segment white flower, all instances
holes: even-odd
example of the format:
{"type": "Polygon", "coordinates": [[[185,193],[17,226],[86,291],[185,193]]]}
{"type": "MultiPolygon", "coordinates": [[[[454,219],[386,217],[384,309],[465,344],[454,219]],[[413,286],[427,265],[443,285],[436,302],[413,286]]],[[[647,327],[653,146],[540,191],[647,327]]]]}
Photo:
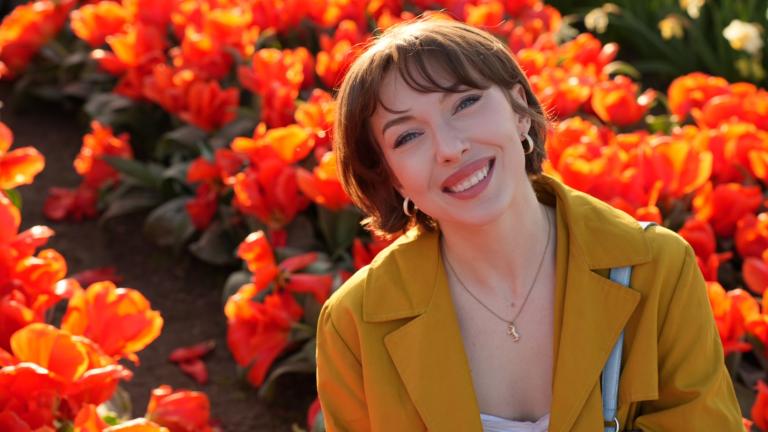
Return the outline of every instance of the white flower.
{"type": "Polygon", "coordinates": [[[658,26],[663,39],[668,40],[673,38],[682,39],[684,36],[684,30],[683,23],[679,16],[675,14],[670,14],[659,22],[658,26]]]}
{"type": "Polygon", "coordinates": [[[761,37],[761,27],[754,23],[745,22],[735,19],[723,30],[723,36],[727,39],[734,50],[740,50],[748,53],[754,55],[761,51],[764,45],[764,41],[761,37]]]}
{"type": "Polygon", "coordinates": [[[586,28],[596,33],[601,34],[605,32],[607,27],[609,23],[609,18],[607,13],[601,8],[596,8],[592,10],[585,16],[584,21],[586,28]]]}
{"type": "Polygon", "coordinates": [[[695,19],[699,18],[700,14],[700,10],[703,6],[707,0],[680,0],[680,5],[681,9],[685,9],[687,14],[692,18],[695,19]]]}

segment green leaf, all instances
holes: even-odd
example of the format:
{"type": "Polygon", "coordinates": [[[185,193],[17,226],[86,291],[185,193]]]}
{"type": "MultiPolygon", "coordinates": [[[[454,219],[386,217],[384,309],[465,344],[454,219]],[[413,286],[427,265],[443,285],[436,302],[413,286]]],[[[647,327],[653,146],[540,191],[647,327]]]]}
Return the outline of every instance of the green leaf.
{"type": "Polygon", "coordinates": [[[246,117],[239,114],[237,119],[222,126],[211,138],[210,142],[213,148],[224,148],[228,146],[234,138],[242,136],[251,137],[255,128],[258,124],[258,117],[253,117],[252,114],[246,117]]]}
{"type": "Polygon", "coordinates": [[[252,274],[248,271],[244,270],[240,270],[234,272],[229,275],[224,285],[223,291],[222,304],[226,304],[226,301],[240,289],[244,285],[251,282],[252,274]]]}
{"type": "Polygon", "coordinates": [[[651,133],[659,133],[669,134],[675,124],[669,115],[647,115],[645,119],[647,123],[651,133]]]}
{"type": "Polygon", "coordinates": [[[323,207],[318,207],[318,219],[321,231],[325,238],[333,257],[350,247],[359,228],[360,215],[359,211],[352,207],[348,207],[338,212],[331,211],[323,207]]]}
{"type": "Polygon", "coordinates": [[[271,371],[258,391],[258,396],[266,400],[271,399],[274,394],[274,383],[279,376],[289,373],[314,373],[316,368],[315,358],[316,344],[315,338],[303,345],[302,349],[280,362],[278,366],[271,371]]]}
{"type": "Polygon", "coordinates": [[[134,102],[129,98],[113,93],[100,93],[90,97],[83,108],[86,113],[93,119],[105,124],[114,125],[120,112],[128,110],[134,106],[134,102]]]}
{"type": "Polygon", "coordinates": [[[159,189],[163,178],[163,166],[153,163],[143,163],[135,160],[120,158],[112,156],[104,156],[103,159],[119,172],[127,177],[133,179],[150,188],[159,189]]]}
{"type": "Polygon", "coordinates": [[[636,80],[642,79],[639,72],[634,66],[622,61],[615,61],[606,65],[603,70],[606,73],[610,75],[617,74],[626,75],[636,80]]]}
{"type": "Polygon", "coordinates": [[[20,211],[22,208],[22,200],[23,202],[22,196],[18,190],[16,189],[6,189],[4,191],[6,195],[13,205],[19,209],[20,211]]]}
{"type": "Polygon", "coordinates": [[[203,261],[215,265],[230,265],[235,264],[239,261],[234,253],[237,247],[237,244],[230,232],[224,226],[220,221],[214,221],[203,233],[201,237],[189,246],[190,251],[196,256],[203,261]]]}
{"type": "Polygon", "coordinates": [[[131,187],[128,191],[110,201],[107,206],[106,210],[100,218],[99,222],[103,224],[110,219],[124,215],[151,209],[158,206],[163,203],[162,196],[153,190],[131,187]]]}
{"type": "Polygon", "coordinates": [[[160,139],[155,150],[155,157],[158,159],[164,159],[172,156],[178,152],[191,155],[196,155],[199,153],[198,148],[198,143],[206,140],[208,136],[206,132],[192,125],[186,125],[168,132],[163,135],[160,139]]]}
{"type": "Polygon", "coordinates": [[[157,244],[163,246],[171,246],[178,247],[189,239],[194,234],[195,229],[187,212],[185,206],[189,198],[187,197],[179,197],[166,202],[155,209],[145,218],[144,229],[145,233],[157,244]]]}

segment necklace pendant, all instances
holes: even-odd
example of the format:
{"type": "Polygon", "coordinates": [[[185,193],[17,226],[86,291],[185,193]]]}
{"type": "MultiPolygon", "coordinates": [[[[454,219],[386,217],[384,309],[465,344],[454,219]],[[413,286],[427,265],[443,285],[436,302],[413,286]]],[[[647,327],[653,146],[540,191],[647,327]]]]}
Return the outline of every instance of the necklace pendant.
{"type": "Polygon", "coordinates": [[[514,324],[515,323],[509,323],[507,329],[507,334],[511,337],[513,342],[518,342],[520,338],[520,337],[514,324]]]}

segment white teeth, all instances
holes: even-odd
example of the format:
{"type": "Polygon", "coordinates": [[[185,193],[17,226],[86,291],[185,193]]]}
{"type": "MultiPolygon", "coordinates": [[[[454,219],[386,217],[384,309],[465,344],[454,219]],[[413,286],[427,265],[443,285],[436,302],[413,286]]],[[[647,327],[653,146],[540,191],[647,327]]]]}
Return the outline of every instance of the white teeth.
{"type": "Polygon", "coordinates": [[[474,186],[484,179],[485,179],[488,174],[489,170],[489,166],[487,163],[484,167],[478,170],[470,176],[460,183],[452,187],[448,188],[448,190],[455,193],[462,192],[474,186]]]}

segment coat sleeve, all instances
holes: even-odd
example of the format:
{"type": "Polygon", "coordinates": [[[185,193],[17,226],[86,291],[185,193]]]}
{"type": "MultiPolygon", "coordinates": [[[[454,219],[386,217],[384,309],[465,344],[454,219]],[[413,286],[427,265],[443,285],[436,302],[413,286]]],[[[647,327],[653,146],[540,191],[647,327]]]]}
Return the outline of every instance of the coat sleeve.
{"type": "Polygon", "coordinates": [[[341,335],[333,320],[332,304],[329,300],[323,307],[319,316],[317,332],[317,385],[318,395],[322,409],[325,427],[328,432],[360,432],[371,431],[362,376],[362,369],[360,360],[348,343],[341,335]]]}
{"type": "Polygon", "coordinates": [[[666,311],[666,316],[662,318],[658,340],[659,384],[659,399],[641,403],[633,426],[635,430],[660,432],[673,431],[679,432],[696,431],[743,432],[741,414],[730,377],[724,363],[723,350],[709,302],[705,282],[698,268],[692,249],[686,245],[683,266],[666,311]]]}

